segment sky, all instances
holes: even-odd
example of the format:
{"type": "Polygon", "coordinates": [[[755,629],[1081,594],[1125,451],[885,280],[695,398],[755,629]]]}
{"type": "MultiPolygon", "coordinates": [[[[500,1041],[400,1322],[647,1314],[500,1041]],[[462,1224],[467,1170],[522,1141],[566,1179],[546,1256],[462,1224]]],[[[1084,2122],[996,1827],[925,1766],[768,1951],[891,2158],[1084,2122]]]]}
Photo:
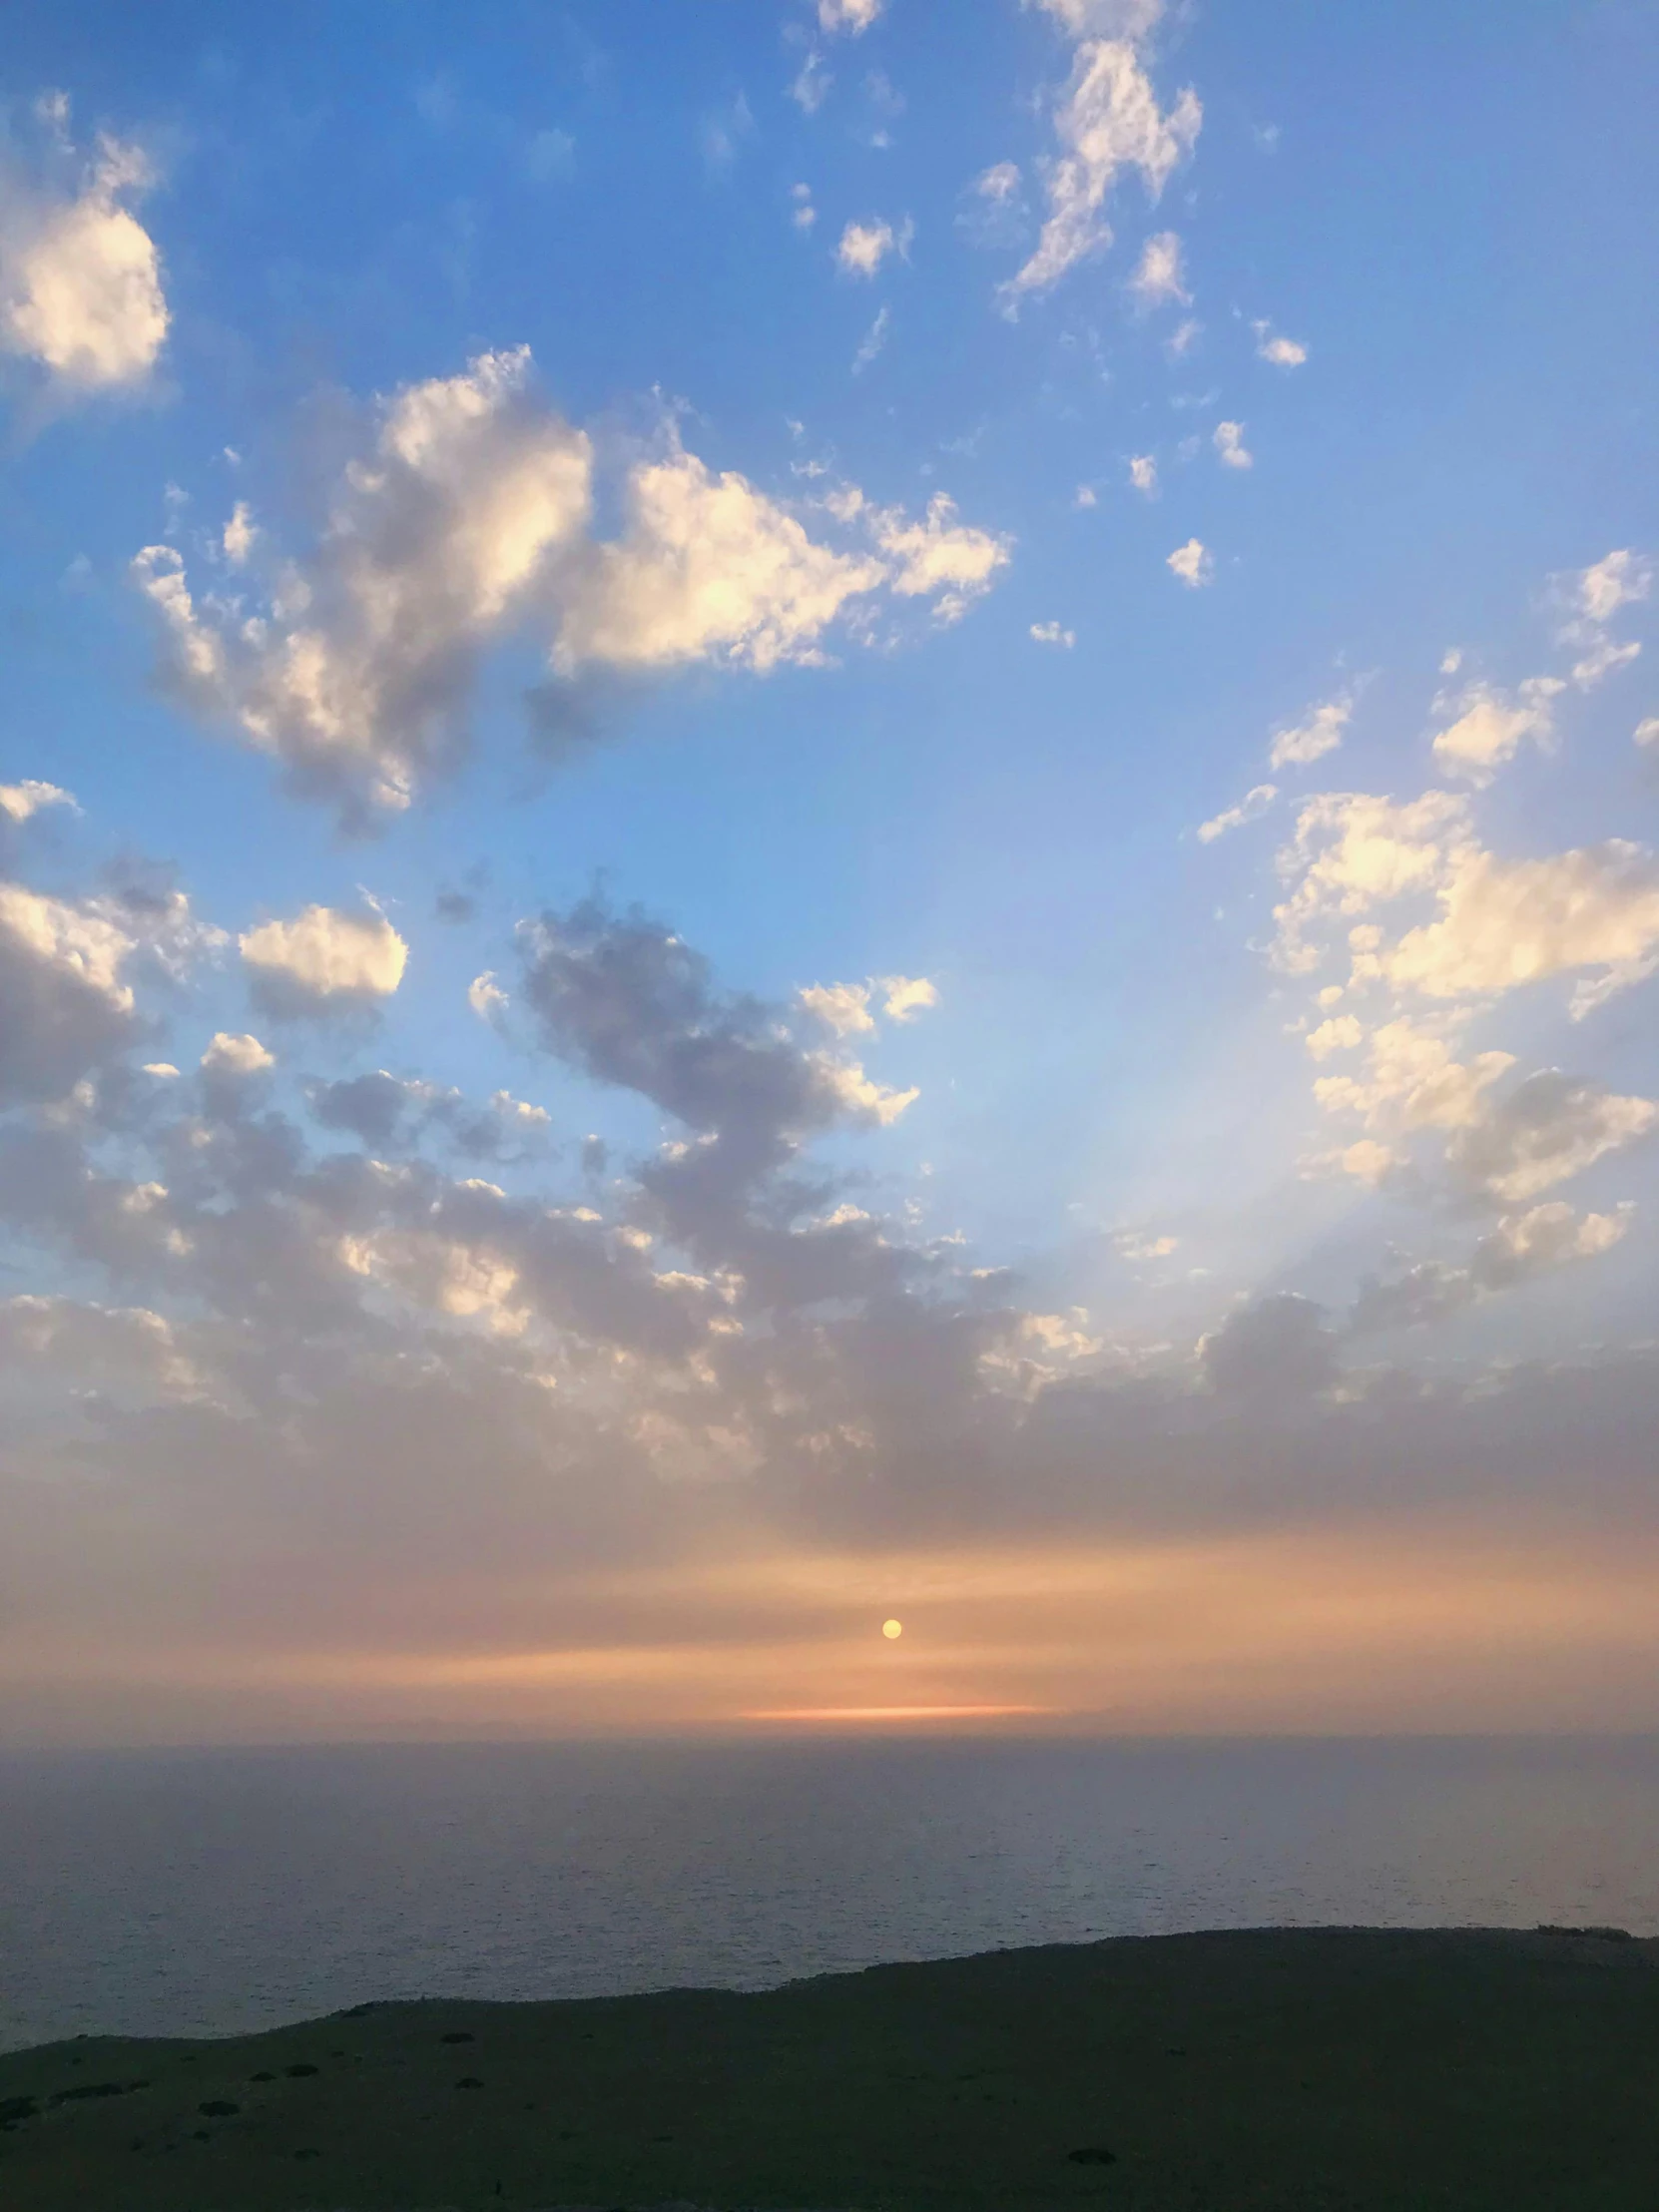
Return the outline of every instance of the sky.
{"type": "Polygon", "coordinates": [[[1659,1728],[1659,469],[1655,469],[1659,14],[1646,0],[1407,1],[1387,10],[1190,0],[749,0],[258,9],[13,2],[0,88],[0,1743],[67,1744],[915,1728],[1216,1733],[1659,1728]]]}

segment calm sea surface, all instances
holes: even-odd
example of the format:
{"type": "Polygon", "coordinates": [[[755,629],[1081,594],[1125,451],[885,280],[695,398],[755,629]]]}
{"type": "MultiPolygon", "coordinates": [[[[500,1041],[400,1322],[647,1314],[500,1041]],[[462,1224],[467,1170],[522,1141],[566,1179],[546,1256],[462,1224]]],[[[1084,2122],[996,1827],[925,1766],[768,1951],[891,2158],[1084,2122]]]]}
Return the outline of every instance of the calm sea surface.
{"type": "Polygon", "coordinates": [[[434,1994],[520,1998],[624,1992],[678,1984],[754,1987],[825,1969],[1095,1936],[1266,1924],[1518,1925],[1591,1921],[1659,1934],[1659,1741],[1562,1739],[1288,1743],[821,1743],[808,1746],[478,1746],[0,1756],[0,2047],[87,2032],[234,2032],[378,1998],[434,1994]]]}

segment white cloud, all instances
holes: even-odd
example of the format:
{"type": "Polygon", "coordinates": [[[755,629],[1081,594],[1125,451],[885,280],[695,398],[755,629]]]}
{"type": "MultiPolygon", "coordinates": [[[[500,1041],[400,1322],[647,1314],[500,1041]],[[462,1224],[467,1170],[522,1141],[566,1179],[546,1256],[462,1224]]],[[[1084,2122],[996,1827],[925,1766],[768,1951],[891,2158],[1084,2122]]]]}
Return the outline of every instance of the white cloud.
{"type": "Polygon", "coordinates": [[[1535,676],[1520,683],[1512,700],[1500,690],[1482,683],[1471,686],[1456,703],[1458,718],[1434,737],[1432,751],[1444,772],[1479,786],[1490,782],[1497,769],[1512,759],[1524,738],[1546,746],[1553,735],[1553,700],[1566,687],[1559,679],[1535,676]]]}
{"type": "Polygon", "coordinates": [[[1138,491],[1149,498],[1156,495],[1158,480],[1156,457],[1149,454],[1131,456],[1128,465],[1128,474],[1131,485],[1138,491]]]}
{"type": "Polygon", "coordinates": [[[313,903],[290,921],[273,919],[241,935],[238,947],[273,1011],[289,1012],[346,1001],[366,1002],[395,993],[403,976],[408,946],[381,914],[360,915],[313,903]]]}
{"type": "Polygon", "coordinates": [[[1114,1234],[1112,1241],[1114,1249],[1120,1257],[1132,1262],[1141,1263],[1169,1257],[1179,1248],[1179,1240],[1173,1235],[1126,1230],[1114,1234]]]}
{"type": "Polygon", "coordinates": [[[900,1092],[871,1080],[858,1062],[834,1059],[828,1055],[815,1056],[814,1064],[828,1089],[840,1105],[850,1112],[884,1127],[899,1118],[921,1093],[915,1086],[900,1092]]]}
{"type": "Polygon", "coordinates": [[[1022,175],[1017,165],[1009,160],[989,166],[974,182],[973,189],[979,197],[995,205],[1005,204],[1018,194],[1022,175]]]}
{"type": "Polygon", "coordinates": [[[822,57],[815,48],[808,53],[799,72],[789,88],[791,96],[808,116],[816,114],[823,104],[832,86],[833,78],[824,65],[822,57]]]}
{"type": "Polygon", "coordinates": [[[1188,317],[1183,320],[1165,341],[1165,352],[1172,362],[1183,359],[1195,343],[1202,331],[1203,325],[1197,318],[1188,317]]]}
{"type": "Polygon", "coordinates": [[[1025,7],[1035,6],[1051,16],[1070,37],[1080,40],[1086,37],[1114,38],[1137,42],[1148,37],[1163,15],[1164,0],[1021,0],[1025,7]]]}
{"type": "Polygon", "coordinates": [[[792,221],[796,228],[805,231],[811,229],[817,222],[817,211],[812,202],[810,185],[799,183],[791,187],[791,198],[794,203],[792,221]]]}
{"type": "Polygon", "coordinates": [[[1075,646],[1075,632],[1062,627],[1057,620],[1029,625],[1029,634],[1035,642],[1069,649],[1075,646]]]}
{"type": "Polygon", "coordinates": [[[1276,786],[1265,784],[1253,788],[1240,803],[1200,825],[1197,833],[1200,841],[1208,843],[1226,833],[1259,818],[1272,806],[1278,795],[1276,786]]]}
{"type": "Polygon", "coordinates": [[[884,219],[867,224],[848,222],[835,249],[836,262],[843,273],[872,278],[888,254],[896,253],[902,258],[907,252],[914,226],[907,220],[896,233],[884,219]]]}
{"type": "Polygon", "coordinates": [[[876,544],[890,561],[889,587],[898,597],[937,596],[936,611],[943,619],[955,619],[970,600],[988,590],[996,573],[1009,560],[1009,541],[1000,535],[956,522],[956,504],[943,492],[932,495],[922,519],[913,521],[899,509],[868,509],[876,544]]]}
{"type": "Polygon", "coordinates": [[[21,825],[42,810],[64,806],[79,814],[79,805],[70,793],[50,783],[29,779],[14,785],[0,785],[0,814],[14,824],[21,825]]]}
{"type": "Polygon", "coordinates": [[[758,669],[823,659],[822,634],[852,602],[883,588],[902,598],[938,592],[937,613],[952,619],[1007,558],[1007,541],[954,522],[950,500],[937,494],[919,522],[848,492],[829,510],[878,544],[840,552],[815,540],[799,518],[732,471],[717,475],[667,432],[655,457],[633,460],[624,478],[625,534],[597,544],[591,536],[592,456],[589,440],[531,396],[527,349],[479,357],[463,375],[407,388],[387,403],[369,454],[349,464],[326,531],[308,563],[271,562],[268,601],[252,614],[243,599],[194,598],[176,549],[150,546],[133,567],[163,622],[173,683],[191,702],[281,761],[298,790],[339,803],[349,822],[407,805],[420,778],[443,767],[465,737],[465,712],[480,651],[515,626],[534,624],[562,675],[593,663],[658,670],[701,659],[758,669]]]}
{"type": "Polygon", "coordinates": [[[496,981],[494,971],[484,971],[468,985],[467,998],[473,1011],[480,1019],[492,1020],[508,1005],[508,994],[496,981]]]}
{"type": "Polygon", "coordinates": [[[1628,548],[1613,551],[1575,576],[1572,596],[1582,620],[1597,626],[1605,625],[1621,607],[1647,599],[1652,582],[1652,564],[1643,556],[1628,548]]]}
{"type": "Polygon", "coordinates": [[[1048,289],[1081,260],[1109,246],[1113,234],[1103,212],[1107,197],[1121,169],[1136,166],[1155,201],[1173,170],[1191,150],[1202,123],[1202,108],[1189,87],[1165,115],[1133,45],[1122,39],[1096,39],[1078,46],[1069,82],[1055,111],[1055,130],[1061,151],[1045,174],[1049,211],[1035,252],[1000,291],[1006,310],[1013,312],[1021,295],[1048,289]]]}
{"type": "Polygon", "coordinates": [[[1342,695],[1310,709],[1300,724],[1274,733],[1268,763],[1275,772],[1290,765],[1305,766],[1319,760],[1340,747],[1353,711],[1352,696],[1342,695]]]}
{"type": "Polygon", "coordinates": [[[223,532],[222,545],[226,559],[234,567],[241,568],[247,564],[258,533],[248,501],[237,501],[223,532]]]}
{"type": "Polygon", "coordinates": [[[851,366],[852,374],[858,374],[873,362],[884,346],[890,324],[890,308],[883,304],[855,353],[851,366]]]}
{"type": "MultiPolygon", "coordinates": [[[[152,181],[148,165],[138,150],[107,137],[73,189],[18,177],[0,177],[0,348],[38,363],[66,394],[87,394],[141,383],[154,368],[168,333],[170,318],[156,246],[130,207],[152,181]]],[[[61,134],[66,107],[51,112],[58,135],[53,166],[62,168],[70,154],[61,134]]]]}
{"type": "Polygon", "coordinates": [[[873,985],[882,995],[882,1011],[887,1018],[901,1024],[913,1019],[918,1013],[935,1008],[939,1000],[936,986],[929,978],[889,975],[874,979],[873,985]]]}
{"type": "Polygon", "coordinates": [[[1602,1255],[1624,1238],[1633,1210],[1627,1203],[1614,1213],[1576,1216],[1567,1204],[1557,1200],[1500,1220],[1476,1245],[1465,1268],[1450,1267],[1438,1262],[1422,1263],[1390,1282],[1369,1281],[1357,1302],[1349,1325],[1353,1334],[1422,1325],[1442,1320],[1485,1298],[1515,1288],[1559,1268],[1602,1255]]]}
{"type": "Polygon", "coordinates": [[[194,601],[177,551],[153,545],[138,557],[134,572],[164,621],[176,684],[197,704],[281,761],[299,787],[379,810],[406,806],[417,778],[452,750],[476,652],[526,611],[555,557],[579,546],[591,511],[591,453],[588,438],[530,400],[528,348],[479,356],[462,375],[406,386],[385,404],[369,453],[349,463],[320,544],[310,563],[278,566],[266,608],[251,615],[241,602],[194,601]]]}
{"type": "Polygon", "coordinates": [[[1576,988],[1570,1010],[1578,1017],[1659,966],[1659,867],[1647,849],[1622,839],[1511,863],[1498,859],[1475,838],[1466,798],[1430,791],[1406,804],[1368,794],[1325,794],[1309,802],[1299,815],[1295,839],[1280,856],[1280,870],[1296,887],[1275,910],[1279,928],[1274,960],[1293,973],[1316,968],[1323,953],[1316,933],[1334,921],[1353,920],[1348,936],[1354,979],[1442,999],[1481,997],[1570,973],[1594,970],[1576,988]],[[1390,941],[1382,924],[1359,917],[1412,898],[1432,901],[1438,912],[1390,941]]]}
{"type": "Polygon", "coordinates": [[[104,904],[51,897],[13,882],[0,881],[0,1105],[56,1099],[98,1064],[114,1057],[138,1036],[134,995],[123,970],[138,944],[137,935],[104,904]]]}
{"type": "Polygon", "coordinates": [[[1649,717],[1640,722],[1633,733],[1633,742],[1637,747],[1646,749],[1659,747],[1659,717],[1649,717]]]}
{"type": "Polygon", "coordinates": [[[804,1008],[839,1036],[873,1034],[877,1026],[869,1005],[878,998],[883,1016],[902,1025],[938,1004],[937,986],[928,978],[889,975],[870,978],[866,983],[838,983],[804,987],[797,995],[804,1008]]]}
{"type": "Polygon", "coordinates": [[[1238,470],[1247,470],[1253,466],[1254,457],[1243,444],[1243,423],[1228,420],[1218,423],[1213,434],[1213,443],[1223,465],[1238,470]]]}
{"type": "Polygon", "coordinates": [[[1438,887],[1440,918],[1407,931],[1394,946],[1372,954],[1376,972],[1389,983],[1436,997],[1478,996],[1584,969],[1602,970],[1600,981],[1580,988],[1574,1010],[1587,1011],[1615,990],[1652,972],[1659,955],[1659,872],[1649,851],[1618,839],[1541,858],[1505,863],[1484,850],[1464,851],[1448,866],[1438,887]]]}
{"type": "Polygon", "coordinates": [[[1085,483],[1078,486],[1073,499],[1073,507],[1080,510],[1087,510],[1096,507],[1098,503],[1098,493],[1093,485],[1085,483]]]}
{"type": "Polygon", "coordinates": [[[1473,1272],[1487,1289],[1503,1288],[1548,1269],[1601,1255],[1619,1242],[1629,1227],[1630,1209],[1622,1208],[1614,1215],[1590,1214],[1577,1218],[1567,1204],[1558,1200],[1535,1207],[1523,1215],[1505,1220],[1477,1247],[1473,1272]]]}
{"type": "Polygon", "coordinates": [[[821,27],[829,36],[844,32],[854,36],[860,35],[874,23],[882,12],[883,0],[818,0],[818,19],[821,27]]]}
{"type": "Polygon", "coordinates": [[[1330,1017],[1309,1033],[1304,1040],[1306,1048],[1313,1058],[1323,1061],[1337,1051],[1355,1049],[1364,1041],[1364,1031],[1358,1019],[1352,1015],[1330,1017]]]}
{"type": "Polygon", "coordinates": [[[1251,325],[1257,337],[1257,356],[1274,365],[1287,368],[1303,365],[1308,358],[1308,346],[1286,336],[1273,333],[1271,323],[1260,319],[1251,325]]]}
{"type": "Polygon", "coordinates": [[[1502,1100],[1469,1117],[1447,1148],[1448,1165],[1505,1204],[1523,1204],[1559,1183],[1577,1176],[1608,1154],[1651,1134],[1659,1122],[1659,1103],[1637,1096],[1617,1095],[1552,1069],[1535,1073],[1502,1100]]]}
{"type": "Polygon", "coordinates": [[[1129,288],[1143,307],[1148,309],[1168,299],[1186,303],[1190,297],[1184,278],[1182,241],[1172,230],[1149,237],[1145,243],[1140,261],[1129,282],[1129,288]]]}
{"type": "Polygon", "coordinates": [[[266,1071],[276,1065],[275,1055],[254,1035],[217,1032],[201,1057],[201,1067],[210,1073],[245,1076],[266,1071]]]}
{"type": "Polygon", "coordinates": [[[764,672],[788,662],[809,663],[822,658],[821,637],[851,599],[877,590],[886,575],[882,564],[869,554],[841,554],[813,540],[801,522],[733,471],[717,475],[694,455],[675,449],[666,459],[640,464],[629,477],[629,524],[623,539],[599,548],[597,562],[572,595],[559,631],[555,662],[566,671],[593,660],[621,667],[660,667],[712,658],[764,672]]]}
{"type": "Polygon", "coordinates": [[[868,1009],[870,991],[868,985],[845,983],[806,986],[799,993],[800,1001],[805,1008],[838,1035],[873,1033],[876,1024],[868,1009]]]}
{"type": "Polygon", "coordinates": [[[1166,565],[1179,580],[1190,588],[1200,588],[1213,580],[1214,565],[1213,556],[1195,536],[1168,556],[1166,565]]]}
{"type": "Polygon", "coordinates": [[[1476,849],[1466,800],[1448,793],[1430,792],[1413,802],[1397,803],[1388,798],[1363,794],[1323,794],[1307,802],[1299,813],[1294,839],[1279,856],[1280,872],[1297,887],[1274,911],[1279,930],[1274,956],[1278,965],[1301,973],[1319,964],[1320,947],[1309,941],[1309,932],[1334,919],[1366,913],[1374,906],[1412,893],[1431,893],[1446,879],[1451,853],[1476,849]]]}

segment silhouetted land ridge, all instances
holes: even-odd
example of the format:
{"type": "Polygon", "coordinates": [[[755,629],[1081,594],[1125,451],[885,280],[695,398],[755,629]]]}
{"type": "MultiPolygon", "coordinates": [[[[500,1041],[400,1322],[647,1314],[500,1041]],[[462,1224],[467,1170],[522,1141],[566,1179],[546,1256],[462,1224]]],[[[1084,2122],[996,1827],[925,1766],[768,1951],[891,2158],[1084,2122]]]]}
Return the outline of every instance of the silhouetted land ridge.
{"type": "Polygon", "coordinates": [[[9,2212],[400,2212],[565,2206],[853,2207],[892,2212],[1096,2205],[1119,2212],[1651,2212],[1659,2202],[1659,1943],[1608,1931],[1263,1931],[1107,1940],[841,1973],[751,1995],[701,1991],[531,2004],[390,2002],[276,2031],[216,2041],[82,2039],[0,2057],[0,2198],[9,2212]]]}

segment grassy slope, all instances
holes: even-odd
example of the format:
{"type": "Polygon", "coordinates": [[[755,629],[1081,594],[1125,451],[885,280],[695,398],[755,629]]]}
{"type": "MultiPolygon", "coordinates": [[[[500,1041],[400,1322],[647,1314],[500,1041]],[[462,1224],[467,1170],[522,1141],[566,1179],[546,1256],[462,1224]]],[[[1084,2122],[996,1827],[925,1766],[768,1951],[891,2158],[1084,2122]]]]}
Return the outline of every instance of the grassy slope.
{"type": "Polygon", "coordinates": [[[0,2057],[0,2117],[26,2096],[40,2107],[0,2132],[0,2200],[9,2212],[289,2212],[299,2208],[622,2206],[689,2198],[701,2206],[1101,2207],[1446,2212],[1651,2212],[1659,2203],[1659,1943],[1543,1933],[1250,1932],[1057,1946],[833,1976],[756,1995],[692,1992],[547,2004],[403,2003],[222,2042],[83,2040],[0,2057]],[[54,2093],[113,2081],[148,2086],[48,2103],[54,2093]],[[1085,2147],[1111,2150],[1112,2164],[1072,2161],[1085,2147]],[[239,2110],[205,2118],[215,2099],[239,2110]]]}

